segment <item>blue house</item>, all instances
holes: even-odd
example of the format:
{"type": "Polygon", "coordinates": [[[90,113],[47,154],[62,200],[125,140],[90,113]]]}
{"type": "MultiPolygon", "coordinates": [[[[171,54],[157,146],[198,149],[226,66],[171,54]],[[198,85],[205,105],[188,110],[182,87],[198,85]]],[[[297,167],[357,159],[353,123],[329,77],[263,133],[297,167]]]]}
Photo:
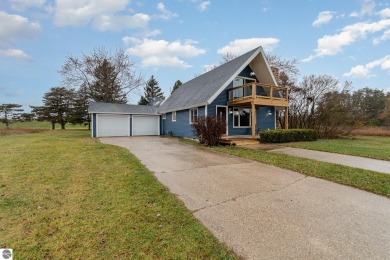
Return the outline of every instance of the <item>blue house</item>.
{"type": "MultiPolygon", "coordinates": [[[[169,135],[187,137],[194,137],[192,126],[198,116],[218,116],[222,120],[226,120],[226,136],[250,136],[254,139],[260,130],[276,129],[276,108],[282,108],[288,113],[288,90],[283,87],[278,87],[270,67],[266,59],[262,48],[258,47],[224,64],[185,83],[179,88],[157,108],[133,105],[123,105],[96,103],[91,103],[89,110],[93,119],[92,136],[110,136],[159,135],[169,135]],[[101,130],[105,127],[109,129],[122,124],[121,134],[115,135],[115,130],[101,130]],[[139,129],[145,129],[144,133],[139,129]]],[[[287,127],[288,118],[284,120],[287,127]]]]}

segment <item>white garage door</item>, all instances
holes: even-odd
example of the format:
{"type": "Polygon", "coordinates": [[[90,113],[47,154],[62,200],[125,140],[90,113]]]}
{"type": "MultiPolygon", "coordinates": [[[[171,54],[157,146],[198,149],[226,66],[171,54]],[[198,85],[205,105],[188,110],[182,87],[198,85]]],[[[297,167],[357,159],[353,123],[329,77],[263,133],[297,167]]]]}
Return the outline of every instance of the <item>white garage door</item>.
{"type": "Polygon", "coordinates": [[[133,136],[150,135],[159,135],[159,116],[133,116],[133,122],[132,120],[133,130],[133,136]]]}
{"type": "Polygon", "coordinates": [[[130,132],[130,126],[129,115],[97,115],[97,136],[99,137],[112,136],[129,136],[130,132]]]}

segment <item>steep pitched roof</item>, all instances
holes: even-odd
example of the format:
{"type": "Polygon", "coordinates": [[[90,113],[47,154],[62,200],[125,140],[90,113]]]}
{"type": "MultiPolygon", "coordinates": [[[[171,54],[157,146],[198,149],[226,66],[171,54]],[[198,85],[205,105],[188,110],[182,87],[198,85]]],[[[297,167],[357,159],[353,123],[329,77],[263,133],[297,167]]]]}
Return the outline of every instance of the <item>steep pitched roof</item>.
{"type": "Polygon", "coordinates": [[[108,103],[90,102],[89,105],[88,112],[91,113],[103,113],[124,114],[139,114],[158,115],[157,111],[157,107],[153,106],[140,105],[118,104],[108,103]]]}
{"type": "Polygon", "coordinates": [[[260,59],[263,64],[263,66],[270,75],[268,75],[268,81],[273,81],[268,84],[276,84],[276,83],[268,64],[265,59],[262,47],[259,47],[242,55],[220,66],[185,83],[176,90],[157,110],[162,113],[210,104],[246,66],[250,64],[255,58],[260,59]],[[261,58],[257,58],[260,54],[261,58]]]}

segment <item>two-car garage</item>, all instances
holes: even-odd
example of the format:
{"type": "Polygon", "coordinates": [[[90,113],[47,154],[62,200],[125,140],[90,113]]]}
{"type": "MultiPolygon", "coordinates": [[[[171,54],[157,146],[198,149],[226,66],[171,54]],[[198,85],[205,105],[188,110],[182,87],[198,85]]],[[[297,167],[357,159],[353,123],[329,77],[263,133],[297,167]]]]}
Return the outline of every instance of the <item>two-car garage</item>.
{"type": "Polygon", "coordinates": [[[92,137],[99,137],[122,136],[135,136],[156,135],[160,135],[160,117],[157,113],[157,108],[153,106],[145,106],[135,105],[119,104],[99,103],[91,102],[89,109],[92,119],[92,137]]]}

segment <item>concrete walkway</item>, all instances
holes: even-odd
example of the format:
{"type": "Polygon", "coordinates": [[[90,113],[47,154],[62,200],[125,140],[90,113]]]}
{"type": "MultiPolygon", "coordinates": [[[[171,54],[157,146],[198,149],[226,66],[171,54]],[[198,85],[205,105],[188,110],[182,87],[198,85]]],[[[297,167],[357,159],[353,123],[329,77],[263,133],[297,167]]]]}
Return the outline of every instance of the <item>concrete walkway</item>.
{"type": "Polygon", "coordinates": [[[182,144],[175,139],[155,137],[103,138],[101,142],[126,147],[141,160],[170,191],[177,195],[202,223],[213,232],[215,236],[230,247],[238,254],[248,259],[388,259],[390,250],[390,199],[349,187],[315,178],[304,176],[298,173],[224,154],[216,153],[182,144]]]}
{"type": "Polygon", "coordinates": [[[268,151],[272,152],[286,154],[290,155],[322,161],[332,163],[344,165],[352,167],[370,170],[388,174],[390,174],[390,162],[388,161],[379,160],[361,157],[346,155],[317,151],[305,149],[286,147],[282,147],[278,146],[280,147],[268,151]]]}

